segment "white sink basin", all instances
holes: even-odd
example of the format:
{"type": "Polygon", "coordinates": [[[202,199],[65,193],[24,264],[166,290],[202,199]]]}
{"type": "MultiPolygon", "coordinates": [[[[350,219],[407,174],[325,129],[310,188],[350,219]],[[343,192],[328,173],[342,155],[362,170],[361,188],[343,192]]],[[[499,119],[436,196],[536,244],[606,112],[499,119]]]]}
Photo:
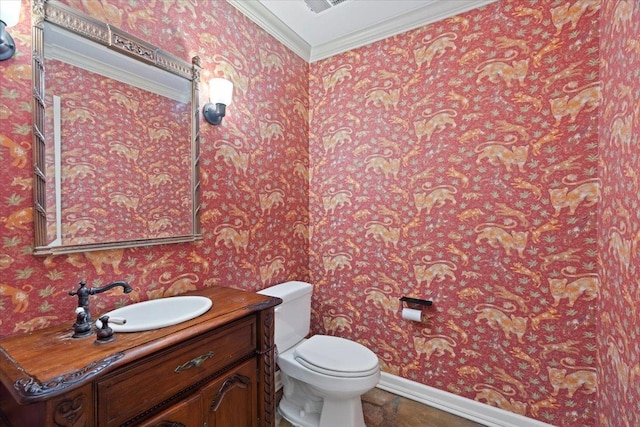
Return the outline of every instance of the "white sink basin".
{"type": "MultiPolygon", "coordinates": [[[[103,314],[99,318],[105,315],[115,319],[125,319],[127,323],[121,324],[117,324],[110,321],[108,323],[114,332],[137,332],[157,329],[177,324],[197,317],[207,312],[212,305],[212,301],[208,298],[200,296],[176,296],[172,297],[150,300],[122,307],[103,314]]],[[[103,323],[96,319],[96,327],[101,328],[103,323]]]]}

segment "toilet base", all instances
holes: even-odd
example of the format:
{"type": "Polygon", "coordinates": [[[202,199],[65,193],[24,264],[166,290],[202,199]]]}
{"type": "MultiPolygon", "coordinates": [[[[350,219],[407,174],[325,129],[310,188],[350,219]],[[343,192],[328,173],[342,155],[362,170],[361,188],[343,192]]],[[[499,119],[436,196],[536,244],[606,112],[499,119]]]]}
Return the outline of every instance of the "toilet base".
{"type": "Polygon", "coordinates": [[[321,412],[305,412],[301,408],[284,397],[281,400],[278,408],[281,415],[295,426],[304,427],[366,427],[363,414],[360,395],[355,398],[334,400],[324,399],[321,412]]]}
{"type": "Polygon", "coordinates": [[[278,407],[278,412],[295,427],[318,427],[320,422],[320,413],[309,413],[301,412],[301,408],[287,400],[283,397],[278,407]]]}

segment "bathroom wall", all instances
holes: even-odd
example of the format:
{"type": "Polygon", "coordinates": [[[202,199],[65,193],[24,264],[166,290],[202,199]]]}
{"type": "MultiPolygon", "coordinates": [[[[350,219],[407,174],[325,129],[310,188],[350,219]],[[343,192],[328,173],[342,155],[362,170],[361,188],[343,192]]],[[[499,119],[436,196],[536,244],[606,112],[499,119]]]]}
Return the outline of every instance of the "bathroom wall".
{"type": "Polygon", "coordinates": [[[601,189],[599,177],[598,124],[600,96],[603,86],[599,76],[599,1],[503,1],[312,64],[310,70],[310,190],[311,278],[316,285],[313,321],[315,331],[353,338],[377,352],[384,371],[559,426],[594,426],[595,419],[597,351],[596,330],[599,277],[597,218],[601,189]],[[404,295],[435,300],[421,324],[401,319],[399,298],[404,295]]]}
{"type": "Polygon", "coordinates": [[[603,2],[601,25],[601,76],[603,83],[603,99],[600,118],[600,174],[602,182],[602,203],[598,204],[599,224],[598,228],[599,254],[602,262],[598,330],[598,359],[599,397],[597,401],[598,425],[612,427],[630,427],[640,425],[640,282],[638,278],[640,271],[640,253],[637,246],[640,241],[639,185],[640,158],[640,4],[635,1],[603,2]]]}
{"type": "Polygon", "coordinates": [[[201,120],[202,206],[203,241],[197,243],[48,257],[33,257],[31,115],[31,44],[30,1],[23,0],[23,13],[19,26],[10,29],[19,49],[15,57],[0,63],[0,265],[0,336],[21,333],[64,322],[73,323],[76,301],[67,294],[83,279],[91,286],[99,286],[114,280],[128,280],[136,291],[124,297],[118,290],[92,298],[91,304],[95,314],[132,300],[144,300],[214,285],[253,290],[290,279],[308,279],[308,119],[308,65],[224,1],[208,2],[206,7],[196,7],[193,2],[171,1],[149,3],[124,0],[67,1],[70,5],[147,40],[188,61],[197,54],[202,60],[200,105],[208,99],[208,79],[214,76],[225,76],[235,82],[234,102],[228,109],[222,125],[214,127],[201,120]]]}
{"type": "MultiPolygon", "coordinates": [[[[635,426],[639,419],[638,272],[638,154],[639,92],[637,71],[640,10],[634,1],[594,1],[507,0],[309,66],[221,0],[196,9],[192,2],[166,1],[152,6],[125,0],[67,1],[72,5],[146,39],[187,60],[198,54],[203,60],[201,105],[206,101],[206,81],[214,75],[228,75],[236,83],[235,100],[220,128],[202,123],[204,241],[199,243],[44,258],[31,256],[31,94],[29,1],[23,0],[23,19],[11,32],[18,44],[18,55],[0,64],[0,330],[2,337],[73,320],[74,299],[66,295],[83,278],[94,287],[115,279],[129,280],[138,290],[130,298],[143,300],[186,289],[219,284],[252,290],[293,278],[316,281],[313,330],[353,337],[377,352],[385,371],[561,426],[635,426]],[[399,319],[399,295],[435,298],[425,326],[399,319]],[[604,92],[602,106],[595,109],[588,92],[576,98],[587,87],[604,92]],[[602,202],[592,205],[593,192],[574,192],[578,188],[599,191],[602,202]],[[599,371],[597,394],[591,387],[594,369],[599,371]],[[601,298],[593,299],[594,282],[601,298]]],[[[130,299],[115,292],[92,299],[94,310],[107,310],[130,299]]]]}

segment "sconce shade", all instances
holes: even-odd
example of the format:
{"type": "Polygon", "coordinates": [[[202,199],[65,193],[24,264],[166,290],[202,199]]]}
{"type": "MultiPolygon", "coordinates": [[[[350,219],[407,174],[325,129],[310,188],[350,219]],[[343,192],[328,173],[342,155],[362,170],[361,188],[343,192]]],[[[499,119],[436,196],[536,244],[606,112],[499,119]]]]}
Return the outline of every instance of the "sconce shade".
{"type": "Polygon", "coordinates": [[[9,28],[16,25],[19,21],[20,14],[21,8],[21,0],[0,0],[0,21],[3,21],[6,27],[9,28]]]}
{"type": "Polygon", "coordinates": [[[233,85],[231,81],[221,78],[212,78],[209,83],[209,103],[205,104],[203,108],[203,115],[207,122],[213,125],[218,125],[221,123],[226,111],[226,106],[230,105],[232,101],[233,85]]]}
{"type": "Polygon", "coordinates": [[[15,52],[16,48],[14,40],[6,30],[6,28],[11,27],[17,24],[19,20],[21,8],[21,0],[0,0],[0,61],[11,58],[15,52]]]}
{"type": "Polygon", "coordinates": [[[231,81],[221,78],[212,78],[209,83],[209,95],[210,97],[209,102],[216,104],[223,104],[227,106],[232,103],[233,84],[231,81]]]}

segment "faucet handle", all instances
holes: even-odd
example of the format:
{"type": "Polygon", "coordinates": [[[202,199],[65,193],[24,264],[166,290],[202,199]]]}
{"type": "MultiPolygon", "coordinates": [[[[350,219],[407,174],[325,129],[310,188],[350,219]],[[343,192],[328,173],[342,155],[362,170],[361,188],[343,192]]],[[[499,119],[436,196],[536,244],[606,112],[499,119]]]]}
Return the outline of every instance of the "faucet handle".
{"type": "Polygon", "coordinates": [[[108,321],[113,324],[122,325],[126,324],[127,320],[125,318],[115,317],[110,317],[109,316],[108,321]]]}
{"type": "Polygon", "coordinates": [[[95,341],[96,344],[112,342],[115,339],[113,335],[113,330],[108,324],[110,318],[107,314],[99,318],[99,320],[101,323],[101,327],[96,330],[97,337],[95,341]]]}
{"type": "Polygon", "coordinates": [[[91,324],[88,315],[87,311],[82,307],[76,307],[75,311],[76,317],[76,321],[73,326],[74,333],[72,338],[78,338],[85,337],[91,334],[91,324]]]}

